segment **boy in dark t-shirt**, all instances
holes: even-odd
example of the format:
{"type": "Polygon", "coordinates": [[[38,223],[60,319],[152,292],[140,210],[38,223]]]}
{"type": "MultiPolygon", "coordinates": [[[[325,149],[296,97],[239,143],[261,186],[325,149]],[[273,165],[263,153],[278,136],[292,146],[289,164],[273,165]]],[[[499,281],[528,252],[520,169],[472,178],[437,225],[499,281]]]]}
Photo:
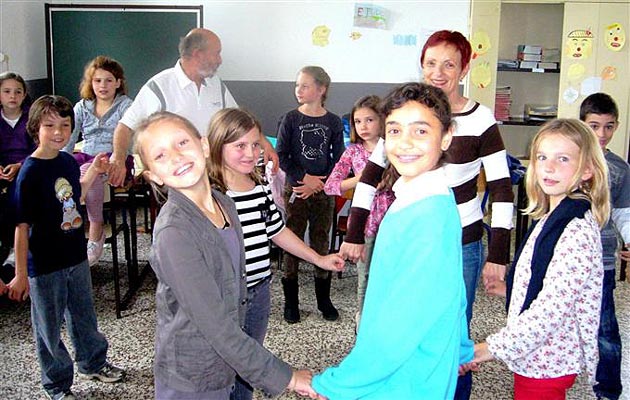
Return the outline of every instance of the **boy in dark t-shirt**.
{"type": "Polygon", "coordinates": [[[116,382],[122,380],[125,374],[123,370],[108,363],[106,359],[108,343],[105,337],[98,331],[92,296],[91,276],[87,260],[87,248],[82,217],[78,211],[83,187],[89,187],[98,174],[107,172],[108,158],[104,153],[97,155],[88,172],[81,179],[78,165],[72,156],[60,151],[68,141],[74,124],[73,104],[61,96],[46,95],[38,99],[31,107],[27,129],[39,147],[24,161],[16,182],[17,221],[15,246],[16,276],[8,285],[9,297],[14,300],[24,300],[31,293],[31,316],[43,386],[48,397],[54,400],[75,398],[70,389],[73,381],[73,361],[61,339],[60,330],[65,318],[75,351],[75,357],[80,373],[86,377],[106,382],[116,382]]]}

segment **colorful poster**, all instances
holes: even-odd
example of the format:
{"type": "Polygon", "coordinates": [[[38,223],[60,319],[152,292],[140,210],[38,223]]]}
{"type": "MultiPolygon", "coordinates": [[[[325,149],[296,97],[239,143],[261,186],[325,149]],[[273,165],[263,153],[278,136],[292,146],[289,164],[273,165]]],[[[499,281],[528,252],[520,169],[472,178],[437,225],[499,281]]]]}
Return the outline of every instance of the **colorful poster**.
{"type": "Polygon", "coordinates": [[[607,66],[602,69],[601,75],[600,75],[603,80],[612,80],[616,79],[617,73],[617,68],[613,66],[607,66]]]}
{"type": "Polygon", "coordinates": [[[618,23],[614,23],[608,26],[607,25],[604,35],[604,39],[606,47],[610,50],[616,52],[621,51],[625,44],[626,38],[625,31],[622,26],[618,23]]]}
{"type": "Polygon", "coordinates": [[[489,86],[491,82],[492,78],[492,74],[488,61],[479,63],[472,68],[470,74],[471,72],[471,80],[474,85],[479,88],[485,88],[489,86]]]}
{"type": "Polygon", "coordinates": [[[389,11],[382,7],[371,4],[355,3],[354,12],[354,26],[359,27],[383,29],[387,29],[387,26],[389,18],[389,11]]]}
{"type": "Polygon", "coordinates": [[[331,30],[325,25],[321,25],[314,28],[312,32],[312,44],[316,46],[324,47],[329,44],[329,37],[331,30]]]}
{"type": "Polygon", "coordinates": [[[566,43],[566,53],[570,58],[577,59],[586,59],[590,57],[592,53],[592,47],[593,35],[590,29],[583,29],[579,30],[575,30],[569,33],[567,42],[566,43]]]}
{"type": "Polygon", "coordinates": [[[471,39],[471,43],[473,54],[472,58],[474,59],[482,55],[486,54],[491,47],[490,39],[488,34],[484,31],[477,31],[472,35],[471,39]]]}

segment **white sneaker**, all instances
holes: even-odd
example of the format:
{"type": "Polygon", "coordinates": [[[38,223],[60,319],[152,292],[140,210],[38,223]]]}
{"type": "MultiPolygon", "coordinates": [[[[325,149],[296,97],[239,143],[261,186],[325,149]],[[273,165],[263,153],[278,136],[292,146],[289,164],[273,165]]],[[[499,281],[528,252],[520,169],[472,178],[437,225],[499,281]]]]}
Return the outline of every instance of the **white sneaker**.
{"type": "Polygon", "coordinates": [[[88,262],[89,266],[92,266],[96,264],[102,256],[105,239],[105,231],[103,231],[100,241],[94,241],[88,240],[87,248],[87,252],[88,262]]]}

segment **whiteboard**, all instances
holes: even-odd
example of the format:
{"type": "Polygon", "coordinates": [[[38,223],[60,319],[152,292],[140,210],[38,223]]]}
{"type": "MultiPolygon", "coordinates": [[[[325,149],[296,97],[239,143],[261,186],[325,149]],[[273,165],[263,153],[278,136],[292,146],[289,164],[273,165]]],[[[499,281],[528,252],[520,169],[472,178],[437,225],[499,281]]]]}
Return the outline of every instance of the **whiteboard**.
{"type": "Polygon", "coordinates": [[[397,83],[407,81],[418,81],[420,77],[419,58],[423,44],[430,33],[442,29],[457,30],[468,36],[469,1],[452,0],[448,1],[384,1],[374,4],[388,11],[387,29],[354,27],[355,1],[207,1],[202,3],[204,7],[204,27],[215,31],[221,38],[223,63],[218,73],[224,80],[256,81],[293,81],[298,70],[305,65],[320,65],[329,73],[333,81],[350,82],[397,83]],[[313,46],[312,35],[313,29],[318,26],[325,26],[330,30],[328,46],[313,46]],[[416,38],[416,46],[395,44],[411,36],[416,38]],[[355,40],[350,36],[354,32],[360,33],[361,37],[355,40]]]}

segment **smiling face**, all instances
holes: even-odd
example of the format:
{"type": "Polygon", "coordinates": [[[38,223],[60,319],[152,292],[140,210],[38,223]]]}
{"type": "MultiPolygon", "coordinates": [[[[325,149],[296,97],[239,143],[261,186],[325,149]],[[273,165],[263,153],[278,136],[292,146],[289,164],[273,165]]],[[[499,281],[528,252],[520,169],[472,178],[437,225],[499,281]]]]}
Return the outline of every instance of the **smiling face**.
{"type": "Polygon", "coordinates": [[[353,115],[353,120],[352,122],[356,133],[364,142],[371,143],[375,143],[378,141],[379,135],[382,129],[380,118],[376,111],[368,107],[363,107],[356,110],[353,115]]]}
{"type": "Polygon", "coordinates": [[[415,101],[407,101],[402,107],[395,109],[386,117],[385,124],[386,137],[385,146],[388,159],[396,169],[403,180],[408,181],[425,172],[435,169],[438,165],[443,151],[449,148],[452,136],[450,132],[443,133],[443,124],[427,106],[415,101]]]}
{"type": "Polygon", "coordinates": [[[462,70],[462,64],[461,55],[455,46],[444,43],[428,48],[425,53],[422,68],[425,83],[442,89],[449,98],[458,93],[460,80],[465,76],[469,68],[469,64],[462,70]]]}
{"type": "Polygon", "coordinates": [[[11,116],[21,113],[21,106],[26,96],[25,89],[21,83],[13,79],[5,79],[0,86],[0,104],[6,116],[11,116]]]}
{"type": "Polygon", "coordinates": [[[550,210],[552,210],[571,192],[575,190],[578,183],[590,179],[592,175],[589,168],[585,168],[580,174],[580,178],[576,183],[580,161],[580,148],[572,141],[558,133],[550,132],[539,143],[538,148],[535,154],[535,171],[536,181],[545,194],[549,196],[550,210]]]}
{"type": "Polygon", "coordinates": [[[249,132],[233,142],[224,144],[222,150],[223,165],[225,170],[226,175],[248,175],[253,171],[259,158],[261,149],[261,135],[258,127],[253,127],[249,132]]]}
{"type": "Polygon", "coordinates": [[[72,121],[70,117],[62,117],[56,113],[47,113],[42,115],[38,133],[38,139],[39,143],[37,153],[42,158],[50,158],[55,157],[60,150],[67,144],[71,134],[72,128],[72,121]]]}
{"type": "Polygon", "coordinates": [[[146,130],[142,132],[137,140],[142,153],[142,158],[146,164],[148,171],[147,176],[158,185],[164,185],[182,192],[193,189],[202,183],[202,179],[206,177],[206,158],[209,153],[207,138],[198,138],[181,123],[175,120],[163,120],[150,125],[146,130]]]}
{"type": "Polygon", "coordinates": [[[120,79],[116,79],[112,73],[103,69],[96,69],[92,77],[92,86],[96,99],[100,101],[111,102],[116,95],[116,93],[121,84],[120,79]]]}
{"type": "Polygon", "coordinates": [[[319,85],[311,75],[300,71],[296,80],[295,89],[295,95],[299,104],[314,104],[321,103],[323,95],[326,89],[326,88],[319,85]]]}
{"type": "Polygon", "coordinates": [[[603,151],[605,151],[608,144],[611,140],[618,125],[618,122],[614,115],[610,114],[602,114],[588,113],[584,121],[595,133],[598,139],[599,144],[603,151]]]}

